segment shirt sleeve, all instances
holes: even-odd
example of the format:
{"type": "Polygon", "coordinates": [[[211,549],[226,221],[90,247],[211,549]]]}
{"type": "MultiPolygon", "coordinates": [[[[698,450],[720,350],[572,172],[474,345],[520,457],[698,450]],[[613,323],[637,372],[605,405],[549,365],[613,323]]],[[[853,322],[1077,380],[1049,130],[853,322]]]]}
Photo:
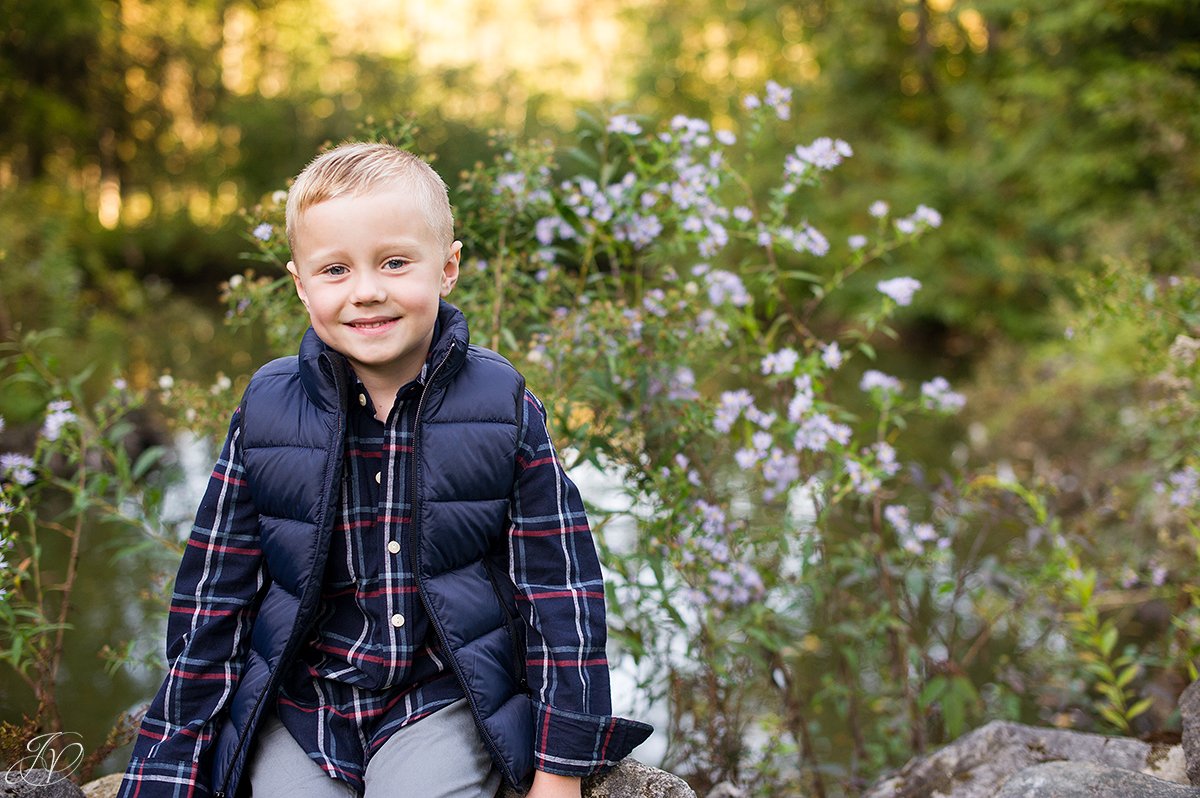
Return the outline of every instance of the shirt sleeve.
{"type": "Polygon", "coordinates": [[[517,590],[518,608],[526,626],[526,673],[535,709],[535,768],[566,776],[584,776],[614,764],[651,733],[649,725],[612,716],[606,653],[606,626],[603,577],[580,494],[563,470],[547,430],[545,409],[533,394],[526,391],[515,481],[510,510],[510,575],[517,590]]]}
{"type": "Polygon", "coordinates": [[[172,595],[167,625],[166,646],[167,676],[146,712],[118,795],[151,798],[163,796],[199,798],[210,794],[208,756],[220,716],[237,686],[243,668],[253,621],[259,607],[266,578],[258,531],[257,514],[245,482],[240,439],[240,409],[234,414],[222,452],[211,476],[186,545],[172,595]]]}

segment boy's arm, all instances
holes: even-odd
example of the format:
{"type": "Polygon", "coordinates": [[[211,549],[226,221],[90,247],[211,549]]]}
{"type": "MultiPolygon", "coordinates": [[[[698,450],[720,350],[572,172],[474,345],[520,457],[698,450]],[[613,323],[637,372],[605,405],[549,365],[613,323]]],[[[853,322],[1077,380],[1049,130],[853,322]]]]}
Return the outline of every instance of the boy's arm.
{"type": "Polygon", "coordinates": [[[650,726],[612,716],[606,653],[606,627],[603,577],[580,494],[564,473],[546,428],[546,413],[540,402],[526,391],[515,481],[510,510],[510,576],[517,590],[518,609],[527,625],[526,672],[536,712],[534,751],[536,770],[574,778],[587,775],[619,760],[650,734],[650,726]]]}
{"type": "Polygon", "coordinates": [[[226,706],[240,678],[253,622],[266,578],[258,533],[257,514],[245,484],[240,441],[241,409],[234,414],[223,450],[212,474],[185,549],[173,591],[167,625],[166,650],[169,672],[142,721],[119,796],[208,796],[209,751],[217,728],[214,720],[226,706]]]}

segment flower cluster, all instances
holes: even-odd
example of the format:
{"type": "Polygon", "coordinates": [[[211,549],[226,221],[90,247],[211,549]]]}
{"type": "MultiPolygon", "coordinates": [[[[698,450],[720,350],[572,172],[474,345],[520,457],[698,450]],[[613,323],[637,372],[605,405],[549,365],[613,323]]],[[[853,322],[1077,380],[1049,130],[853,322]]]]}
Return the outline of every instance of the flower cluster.
{"type": "Polygon", "coordinates": [[[825,452],[832,442],[844,447],[849,443],[852,432],[847,425],[834,422],[826,414],[817,412],[804,417],[800,420],[800,424],[794,435],[793,445],[799,451],[825,452]]]}
{"type": "Polygon", "coordinates": [[[1168,477],[1166,485],[1160,483],[1155,486],[1158,493],[1165,494],[1170,505],[1177,508],[1184,509],[1194,508],[1200,504],[1200,471],[1190,465],[1172,472],[1168,477]]]}
{"type": "MultiPolygon", "coordinates": [[[[548,205],[552,198],[548,187],[551,174],[548,166],[542,165],[531,171],[526,169],[516,168],[498,175],[492,188],[492,194],[517,212],[524,211],[527,207],[548,205]]],[[[513,167],[517,167],[515,156],[510,152],[505,154],[504,161],[513,167]]]]}
{"type": "Polygon", "coordinates": [[[752,111],[764,107],[773,110],[778,119],[785,121],[790,120],[793,89],[785,87],[772,80],[768,80],[765,85],[765,97],[761,99],[755,94],[746,95],[743,99],[743,107],[752,111]]]}
{"type": "Polygon", "coordinates": [[[763,375],[789,375],[793,373],[799,361],[799,355],[794,349],[786,347],[775,352],[770,353],[763,357],[761,363],[761,371],[763,375]]]}
{"type": "Polygon", "coordinates": [[[965,405],[967,399],[963,395],[952,390],[950,384],[945,378],[938,376],[929,381],[922,384],[921,391],[923,405],[927,408],[940,412],[952,413],[960,411],[965,405]]]}
{"type": "Polygon", "coordinates": [[[878,282],[876,286],[878,291],[891,299],[899,306],[907,306],[911,304],[914,295],[921,287],[921,283],[912,277],[898,277],[878,282]]]}
{"type": "Polygon", "coordinates": [[[670,147],[674,153],[670,163],[675,178],[669,183],[656,185],[656,193],[668,199],[673,210],[684,215],[680,227],[682,231],[697,237],[697,246],[701,257],[711,258],[728,243],[729,237],[725,224],[730,215],[729,210],[716,201],[715,196],[721,185],[724,154],[715,144],[731,140],[728,135],[719,133],[715,143],[708,123],[703,120],[677,115],[670,121],[669,131],[660,134],[660,141],[670,147]]]}
{"type": "Polygon", "coordinates": [[[911,523],[908,507],[898,505],[887,505],[883,512],[884,518],[896,533],[904,550],[916,556],[923,555],[930,544],[935,545],[939,549],[947,549],[952,544],[948,536],[940,536],[933,525],[927,522],[911,523]]]}
{"type": "Polygon", "coordinates": [[[923,228],[938,228],[942,223],[941,213],[924,205],[919,205],[912,215],[895,220],[896,229],[902,234],[911,235],[923,228]]]}
{"type": "Polygon", "coordinates": [[[713,425],[715,430],[722,433],[728,433],[739,417],[746,411],[754,408],[754,399],[747,390],[742,389],[735,391],[726,391],[721,394],[719,405],[714,418],[713,425]]]}
{"type": "Polygon", "coordinates": [[[690,534],[680,537],[681,556],[685,566],[698,566],[693,569],[696,584],[688,591],[689,599],[697,606],[706,606],[713,602],[722,605],[741,606],[760,599],[764,593],[764,585],[758,573],[749,563],[735,559],[730,544],[735,528],[728,520],[724,509],[703,500],[697,500],[693,507],[698,520],[690,534]]]}
{"type": "Polygon", "coordinates": [[[877,370],[872,369],[864,372],[861,378],[859,386],[862,391],[870,393],[875,393],[884,399],[900,392],[902,386],[900,381],[894,377],[877,370]]]}
{"type": "Polygon", "coordinates": [[[692,272],[704,278],[710,303],[716,306],[729,303],[736,307],[745,307],[751,303],[751,297],[740,277],[731,272],[720,270],[710,270],[705,266],[699,266],[692,272]]]}
{"type": "Polygon", "coordinates": [[[838,343],[835,341],[821,346],[821,359],[825,367],[832,371],[838,369],[844,361],[844,355],[840,349],[838,343]]]}
{"type": "Polygon", "coordinates": [[[807,222],[803,222],[799,227],[781,226],[775,230],[773,235],[765,226],[760,226],[758,242],[761,246],[765,246],[776,240],[789,245],[797,252],[811,254],[817,257],[822,257],[828,253],[830,246],[827,238],[818,230],[807,222]]]}
{"type": "Polygon", "coordinates": [[[36,478],[35,472],[36,464],[32,458],[23,454],[9,452],[0,455],[0,479],[22,486],[27,486],[33,483],[36,478]]]}
{"type": "Polygon", "coordinates": [[[608,133],[615,133],[633,136],[641,135],[643,129],[631,116],[622,114],[613,116],[608,122],[606,129],[608,133]]]}
{"type": "Polygon", "coordinates": [[[78,421],[77,415],[73,412],[71,402],[67,400],[57,400],[49,403],[46,416],[40,434],[48,441],[55,441],[59,439],[64,428],[78,421]]]}
{"type": "Polygon", "coordinates": [[[819,137],[808,146],[798,145],[794,151],[785,158],[785,172],[798,176],[806,174],[812,169],[828,171],[841,164],[844,159],[854,155],[851,146],[843,140],[826,137],[819,137]]]}

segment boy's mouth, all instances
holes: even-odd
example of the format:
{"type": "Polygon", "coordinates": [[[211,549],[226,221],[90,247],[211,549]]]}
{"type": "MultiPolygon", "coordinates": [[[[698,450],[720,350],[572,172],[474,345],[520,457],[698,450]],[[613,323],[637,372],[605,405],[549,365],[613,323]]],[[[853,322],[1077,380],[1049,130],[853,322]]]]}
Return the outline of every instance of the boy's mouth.
{"type": "Polygon", "coordinates": [[[372,318],[354,320],[346,323],[349,327],[366,332],[381,330],[390,326],[398,320],[394,317],[374,317],[372,318]]]}

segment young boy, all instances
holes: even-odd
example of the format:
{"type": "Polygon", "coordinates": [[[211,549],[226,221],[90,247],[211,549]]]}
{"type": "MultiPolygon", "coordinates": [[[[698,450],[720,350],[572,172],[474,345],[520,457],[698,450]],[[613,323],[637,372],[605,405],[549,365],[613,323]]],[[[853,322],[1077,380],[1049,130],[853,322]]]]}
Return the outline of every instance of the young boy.
{"type": "Polygon", "coordinates": [[[445,184],[423,160],[386,144],[342,144],[314,160],[297,178],[287,200],[288,267],[311,322],[297,356],[274,361],[255,374],[236,412],[184,554],[172,599],[167,636],[168,675],[145,716],[119,796],[243,796],[494,796],[502,780],[541,798],[580,795],[580,778],[618,761],[649,735],[650,726],[610,715],[603,584],[579,493],[562,471],[546,430],[544,409],[512,366],[496,353],[470,345],[463,314],[443,300],[458,281],[460,256],[445,184]]]}

